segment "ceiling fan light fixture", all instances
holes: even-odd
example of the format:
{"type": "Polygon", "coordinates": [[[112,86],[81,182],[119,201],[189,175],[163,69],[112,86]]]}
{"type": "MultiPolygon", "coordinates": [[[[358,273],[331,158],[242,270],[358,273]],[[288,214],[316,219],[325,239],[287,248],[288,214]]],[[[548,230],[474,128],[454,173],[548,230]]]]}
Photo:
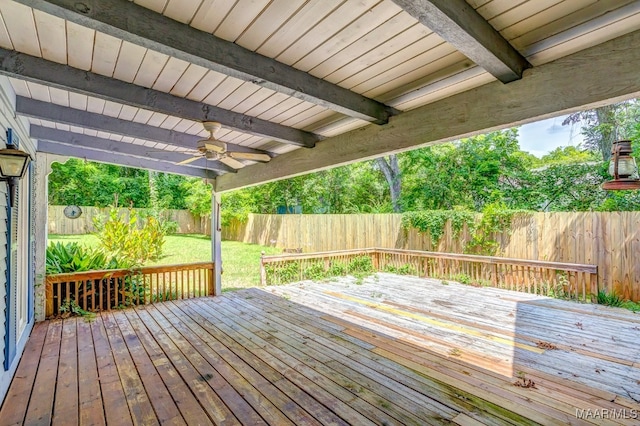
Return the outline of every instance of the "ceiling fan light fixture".
{"type": "Polygon", "coordinates": [[[219,140],[215,139],[214,134],[221,129],[221,123],[210,121],[206,121],[202,123],[204,128],[210,133],[209,138],[199,140],[197,143],[198,154],[192,157],[182,161],[176,164],[188,164],[203,158],[208,160],[219,161],[224,164],[235,170],[245,167],[246,164],[239,160],[245,160],[261,162],[267,162],[271,160],[271,156],[257,152],[232,152],[228,151],[227,143],[219,140]]]}

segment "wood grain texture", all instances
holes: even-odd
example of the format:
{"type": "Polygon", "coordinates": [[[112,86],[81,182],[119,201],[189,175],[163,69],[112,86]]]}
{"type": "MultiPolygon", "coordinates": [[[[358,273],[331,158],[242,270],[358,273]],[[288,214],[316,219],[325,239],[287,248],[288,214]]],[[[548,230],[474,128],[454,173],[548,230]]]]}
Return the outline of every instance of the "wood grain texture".
{"type": "Polygon", "coordinates": [[[425,1],[403,0],[392,0],[397,4],[456,48],[466,56],[504,83],[510,82],[521,78],[524,70],[530,66],[526,59],[505,40],[485,19],[463,0],[435,0],[425,1]]]}
{"type": "MultiPolygon", "coordinates": [[[[130,143],[122,142],[65,131],[54,129],[50,129],[39,126],[31,126],[31,137],[36,139],[62,143],[69,145],[120,154],[132,155],[131,156],[176,164],[194,155],[194,153],[185,154],[166,151],[161,151],[155,152],[146,147],[130,143]]],[[[235,172],[235,170],[217,161],[207,160],[203,158],[190,163],[189,166],[202,169],[206,169],[224,172],[235,172]]]]}
{"type": "Polygon", "coordinates": [[[318,139],[316,135],[263,120],[182,98],[166,93],[128,83],[102,75],[87,72],[13,51],[0,49],[0,73],[45,85],[51,85],[55,87],[99,98],[103,101],[110,101],[195,121],[218,121],[228,128],[272,138],[281,141],[307,147],[313,146],[318,139]]]}
{"type": "MultiPolygon", "coordinates": [[[[393,110],[378,102],[329,83],[270,58],[247,50],[225,39],[234,40],[241,33],[236,33],[242,24],[231,19],[225,20],[216,32],[221,38],[203,32],[128,1],[115,0],[87,1],[80,7],[74,1],[60,0],[53,1],[21,0],[24,4],[53,15],[105,33],[105,37],[112,37],[139,45],[159,53],[189,62],[243,81],[247,81],[282,92],[294,97],[319,104],[342,113],[377,123],[386,123],[393,110]],[[175,35],[168,38],[167,34],[175,35]]],[[[248,19],[247,25],[254,19],[249,11],[241,6],[231,11],[232,16],[237,9],[236,21],[248,19]]],[[[102,57],[94,57],[94,67],[97,59],[105,65],[95,72],[109,76],[109,62],[102,57]]],[[[261,0],[262,6],[256,9],[255,15],[268,3],[261,0]]]]}
{"type": "Polygon", "coordinates": [[[600,306],[578,304],[497,289],[469,287],[460,284],[383,274],[377,279],[367,279],[359,286],[340,281],[240,290],[219,296],[159,303],[153,306],[124,309],[100,315],[90,323],[74,318],[37,324],[18,370],[26,375],[9,388],[11,407],[5,405],[0,412],[0,424],[47,423],[56,417],[54,405],[77,404],[81,424],[269,424],[470,424],[505,425],[512,424],[633,425],[634,419],[576,419],[576,409],[638,409],[634,384],[640,377],[640,369],[634,366],[638,319],[631,313],[600,306]],[[514,387],[520,373],[535,382],[535,388],[514,387]],[[78,390],[60,394],[66,383],[77,382],[78,390]],[[557,350],[536,348],[537,341],[555,345],[557,350]],[[57,375],[57,365],[65,367],[65,378],[57,375]]]}
{"type": "Polygon", "coordinates": [[[150,160],[145,158],[135,157],[125,154],[120,154],[58,143],[44,140],[40,140],[38,144],[38,152],[60,155],[70,157],[87,159],[88,160],[129,167],[139,168],[175,174],[205,178],[214,178],[219,173],[211,170],[178,165],[169,162],[150,160]]]}
{"type": "MultiPolygon", "coordinates": [[[[46,120],[51,122],[100,131],[141,139],[148,141],[153,141],[181,148],[196,149],[201,136],[180,132],[137,122],[108,116],[103,114],[63,107],[19,96],[16,103],[16,111],[19,115],[46,120]]],[[[227,144],[229,151],[268,154],[268,152],[230,143],[227,144]]],[[[144,119],[145,123],[151,121],[144,119]]]]}
{"type": "MultiPolygon", "coordinates": [[[[640,214],[636,212],[590,212],[576,213],[562,212],[539,213],[514,218],[510,230],[497,236],[498,251],[503,257],[533,260],[532,267],[545,267],[544,262],[538,265],[537,261],[597,265],[597,280],[592,281],[589,293],[596,294],[598,285],[623,297],[636,301],[640,301],[640,268],[634,260],[640,242],[640,214]],[[622,254],[619,261],[612,259],[618,252],[622,254]]],[[[454,238],[449,227],[445,227],[444,235],[435,245],[427,233],[421,233],[415,229],[404,230],[401,224],[401,215],[386,214],[336,215],[263,215],[251,214],[246,223],[233,222],[223,229],[223,238],[248,243],[275,246],[282,249],[302,249],[301,260],[310,253],[343,250],[360,250],[367,247],[377,247],[439,252],[446,257],[448,253],[464,253],[466,245],[473,237],[465,228],[454,238]],[[331,229],[336,231],[328,234],[325,229],[331,229]]]]}
{"type": "Polygon", "coordinates": [[[376,127],[369,126],[324,140],[313,151],[299,150],[280,156],[267,165],[254,165],[244,169],[234,176],[225,176],[216,180],[216,191],[222,192],[298,175],[405,150],[533,121],[613,101],[631,98],[640,93],[640,79],[636,71],[640,65],[640,51],[634,47],[640,43],[640,32],[635,32],[547,64],[526,71],[523,79],[506,85],[495,82],[464,92],[393,117],[387,125],[376,127]],[[620,64],[612,68],[611,63],[620,64]]]}

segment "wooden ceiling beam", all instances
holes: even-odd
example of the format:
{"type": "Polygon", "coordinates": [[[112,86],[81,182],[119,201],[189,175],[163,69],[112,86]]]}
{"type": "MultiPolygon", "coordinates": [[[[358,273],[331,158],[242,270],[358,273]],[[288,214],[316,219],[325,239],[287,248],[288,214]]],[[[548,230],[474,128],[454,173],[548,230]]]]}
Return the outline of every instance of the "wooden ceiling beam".
{"type": "MultiPolygon", "coordinates": [[[[183,148],[196,149],[198,140],[203,138],[200,136],[183,133],[99,114],[18,96],[16,100],[16,113],[23,116],[38,119],[111,133],[152,141],[183,148]]],[[[239,145],[228,143],[227,146],[230,151],[253,153],[272,154],[268,152],[239,145]]]]}
{"type": "Polygon", "coordinates": [[[69,145],[39,139],[37,151],[45,153],[84,159],[92,161],[117,165],[122,166],[168,173],[195,177],[211,179],[215,178],[218,174],[214,171],[179,165],[166,162],[146,159],[124,154],[94,150],[78,146],[69,145]]]}
{"type": "Polygon", "coordinates": [[[273,139],[281,142],[304,147],[313,147],[317,141],[321,139],[319,135],[216,107],[211,105],[182,98],[163,92],[139,86],[53,62],[14,51],[0,48],[0,74],[97,98],[199,122],[208,121],[218,121],[226,128],[273,139]]]}
{"type": "MultiPolygon", "coordinates": [[[[61,143],[74,146],[119,154],[130,155],[136,157],[175,164],[190,157],[189,154],[180,153],[169,151],[156,150],[152,147],[130,143],[111,140],[78,133],[34,125],[30,126],[30,136],[35,139],[61,143]]],[[[235,173],[236,170],[217,161],[209,160],[203,158],[187,164],[190,167],[213,170],[227,173],[228,172],[235,173]]]]}
{"type": "Polygon", "coordinates": [[[506,83],[522,78],[523,69],[531,67],[527,60],[478,13],[464,0],[391,0],[419,21],[499,80],[506,83]]]}
{"type": "Polygon", "coordinates": [[[18,0],[18,2],[58,17],[115,37],[223,74],[259,85],[324,107],[354,117],[383,125],[395,111],[383,104],[249,50],[238,45],[169,18],[127,0],[84,0],[80,2],[73,0],[18,0]]]}
{"type": "Polygon", "coordinates": [[[216,191],[223,192],[286,178],[444,142],[564,114],[640,96],[640,48],[640,30],[612,40],[526,71],[522,79],[506,85],[497,81],[423,106],[394,117],[384,126],[369,126],[326,139],[311,150],[296,150],[273,159],[269,164],[254,164],[233,175],[229,174],[216,178],[216,191]]]}

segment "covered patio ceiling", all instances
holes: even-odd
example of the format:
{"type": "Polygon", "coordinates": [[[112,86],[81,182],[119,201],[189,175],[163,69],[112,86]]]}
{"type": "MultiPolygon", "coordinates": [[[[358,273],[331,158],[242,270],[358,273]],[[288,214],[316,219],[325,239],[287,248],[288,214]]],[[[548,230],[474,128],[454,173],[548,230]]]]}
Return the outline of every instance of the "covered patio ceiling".
{"type": "Polygon", "coordinates": [[[38,141],[38,151],[198,177],[216,178],[215,191],[222,192],[559,114],[595,104],[637,96],[640,91],[640,0],[259,0],[21,0],[0,2],[0,73],[8,75],[17,95],[16,112],[30,121],[32,137],[38,141]],[[224,127],[215,136],[227,143],[229,152],[266,153],[273,158],[267,164],[242,160],[246,166],[238,171],[224,163],[203,158],[185,165],[175,164],[196,154],[197,141],[206,136],[202,121],[218,121],[224,127]]]}

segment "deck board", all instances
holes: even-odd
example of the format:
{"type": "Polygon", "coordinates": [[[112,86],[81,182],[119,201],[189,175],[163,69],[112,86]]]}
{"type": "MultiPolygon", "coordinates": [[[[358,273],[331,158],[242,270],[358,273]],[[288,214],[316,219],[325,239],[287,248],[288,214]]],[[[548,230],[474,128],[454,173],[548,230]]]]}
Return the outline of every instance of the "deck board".
{"type": "Polygon", "coordinates": [[[358,285],[352,280],[240,290],[219,296],[177,301],[99,314],[91,323],[75,317],[36,324],[0,413],[0,424],[240,424],[291,425],[456,424],[463,425],[556,424],[637,424],[636,418],[578,418],[575,409],[626,410],[627,417],[640,410],[640,360],[638,316],[625,311],[561,301],[514,292],[384,274],[358,285]],[[520,373],[535,382],[535,389],[513,386],[520,373]],[[557,346],[557,350],[538,346],[539,341],[557,346]]]}

